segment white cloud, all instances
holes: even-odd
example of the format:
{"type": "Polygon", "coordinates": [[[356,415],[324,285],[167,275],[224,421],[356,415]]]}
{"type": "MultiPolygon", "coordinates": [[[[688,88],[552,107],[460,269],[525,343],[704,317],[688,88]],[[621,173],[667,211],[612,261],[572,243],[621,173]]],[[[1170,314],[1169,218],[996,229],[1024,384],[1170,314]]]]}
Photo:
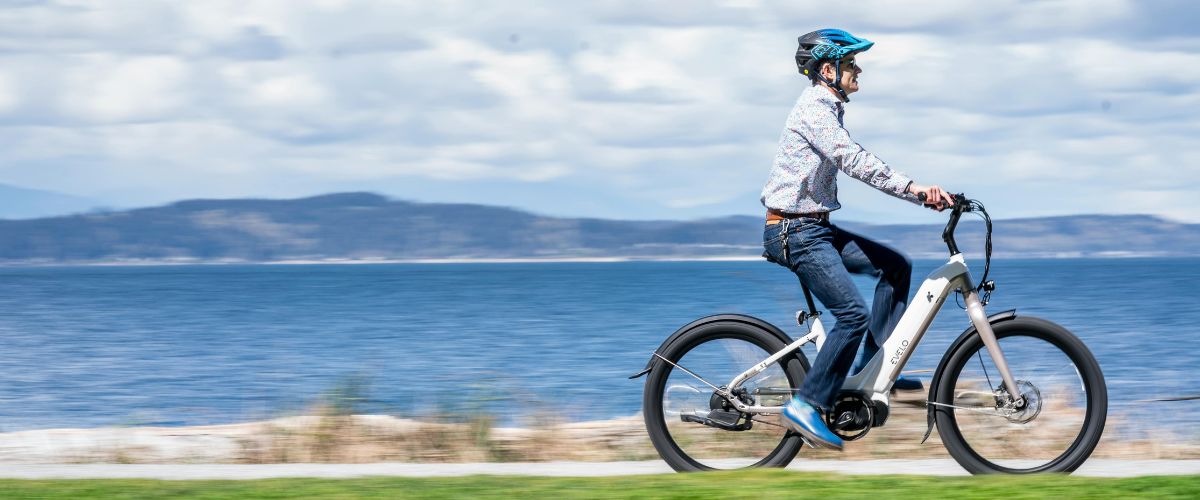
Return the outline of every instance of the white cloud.
{"type": "MultiPolygon", "coordinates": [[[[337,189],[373,189],[403,196],[422,196],[427,185],[473,185],[463,198],[479,202],[506,195],[479,186],[520,184],[534,193],[573,184],[592,194],[579,206],[610,208],[597,216],[677,217],[757,212],[757,200],[785,115],[804,84],[791,61],[796,35],[827,23],[846,27],[878,43],[859,59],[866,69],[845,119],[855,138],[904,172],[979,196],[1001,215],[1030,215],[1066,205],[1074,211],[1149,211],[1200,221],[1200,175],[1195,137],[1200,130],[1200,38],[1178,30],[1159,39],[1144,27],[1165,21],[1162,9],[1121,0],[856,2],[814,4],[766,0],[552,4],[541,2],[393,2],[381,0],[233,0],[150,4],[134,1],[53,3],[0,10],[0,117],[11,131],[0,143],[0,181],[111,199],[117,205],[195,196],[290,195],[337,189]],[[1125,203],[1148,193],[1161,193],[1172,205],[1125,203]],[[1041,203],[1052,192],[1067,203],[1041,203]]],[[[844,186],[847,201],[867,213],[889,213],[891,199],[844,186]]],[[[537,211],[563,213],[562,199],[549,192],[522,201],[537,211]]],[[[1185,6],[1170,17],[1193,15],[1197,9],[1185,6]]]]}
{"type": "Polygon", "coordinates": [[[89,120],[109,122],[166,118],[184,108],[188,97],[184,83],[189,74],[189,67],[178,59],[166,56],[137,57],[125,58],[106,55],[92,55],[76,58],[74,66],[66,70],[64,92],[59,109],[66,115],[76,115],[89,120]]]}
{"type": "Polygon", "coordinates": [[[259,102],[270,106],[291,107],[322,105],[329,94],[311,75],[297,74],[270,78],[254,84],[252,88],[253,97],[259,102]]]}
{"type": "Polygon", "coordinates": [[[0,115],[10,112],[18,103],[20,98],[19,93],[13,78],[4,72],[0,72],[0,115]]]}

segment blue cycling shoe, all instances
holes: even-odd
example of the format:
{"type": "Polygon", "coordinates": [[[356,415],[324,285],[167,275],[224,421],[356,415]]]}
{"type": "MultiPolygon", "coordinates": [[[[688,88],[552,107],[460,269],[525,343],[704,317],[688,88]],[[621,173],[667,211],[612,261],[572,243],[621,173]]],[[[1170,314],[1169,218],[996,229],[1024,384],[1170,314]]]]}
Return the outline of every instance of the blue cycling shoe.
{"type": "Polygon", "coordinates": [[[783,413],[785,422],[794,430],[798,432],[812,443],[827,448],[843,450],[843,440],[829,430],[819,412],[811,405],[797,398],[793,398],[789,403],[784,406],[783,413]]]}
{"type": "Polygon", "coordinates": [[[894,394],[897,391],[922,391],[924,388],[923,383],[918,379],[901,376],[894,383],[891,390],[894,394]]]}

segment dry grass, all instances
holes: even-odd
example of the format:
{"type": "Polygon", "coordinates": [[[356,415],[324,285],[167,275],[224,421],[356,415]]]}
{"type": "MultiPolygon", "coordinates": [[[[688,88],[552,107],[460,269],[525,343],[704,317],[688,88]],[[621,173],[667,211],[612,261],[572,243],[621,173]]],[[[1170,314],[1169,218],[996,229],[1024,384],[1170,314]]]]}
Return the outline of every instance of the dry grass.
{"type": "MultiPolygon", "coordinates": [[[[266,425],[268,430],[235,461],[255,463],[295,462],[363,462],[386,461],[423,462],[545,461],[568,460],[587,461],[642,460],[657,458],[640,416],[581,423],[543,422],[532,428],[492,428],[490,419],[481,418],[461,423],[419,422],[386,416],[323,416],[299,426],[266,425]]],[[[928,423],[922,397],[895,400],[887,425],[871,430],[863,439],[849,443],[844,452],[804,449],[802,456],[813,459],[949,458],[935,429],[926,443],[920,442],[928,423]]],[[[740,434],[735,440],[722,439],[735,434],[692,424],[680,428],[677,440],[693,443],[686,448],[709,457],[736,456],[748,443],[774,447],[777,432],[771,426],[756,425],[757,438],[740,434]]],[[[1164,459],[1199,459],[1200,449],[1195,443],[1164,439],[1159,441],[1123,440],[1118,432],[1108,432],[1093,456],[1109,458],[1164,459]]],[[[1053,450],[1064,449],[1060,434],[1045,428],[1031,443],[1026,432],[1019,435],[1025,450],[1038,446],[1053,450]]],[[[1110,420],[1110,429],[1120,423],[1110,420]]]]}
{"type": "MultiPolygon", "coordinates": [[[[322,463],[413,462],[485,462],[650,460],[658,457],[647,436],[641,416],[633,416],[593,422],[565,423],[544,416],[515,427],[495,427],[493,417],[481,414],[468,417],[433,419],[426,421],[385,416],[343,414],[351,408],[322,407],[313,412],[318,415],[281,418],[262,422],[185,428],[140,427],[42,431],[0,434],[0,463],[61,462],[154,463],[322,463]]],[[[927,422],[923,395],[902,396],[893,401],[891,416],[884,427],[873,429],[861,440],[848,443],[845,452],[804,449],[802,458],[820,459],[949,458],[935,429],[927,443],[920,444],[927,422]]],[[[730,433],[692,424],[680,424],[675,437],[690,451],[709,458],[738,456],[756,436],[760,446],[773,446],[779,429],[763,424],[748,433],[730,433]]],[[[1121,423],[1110,418],[1107,433],[1093,456],[1109,458],[1166,459],[1200,459],[1200,445],[1165,435],[1156,440],[1132,440],[1115,431],[1121,423]]],[[[1028,431],[1019,435],[1025,450],[1032,446],[1060,447],[1059,434],[1047,429],[1040,443],[1030,441],[1028,431]]]]}

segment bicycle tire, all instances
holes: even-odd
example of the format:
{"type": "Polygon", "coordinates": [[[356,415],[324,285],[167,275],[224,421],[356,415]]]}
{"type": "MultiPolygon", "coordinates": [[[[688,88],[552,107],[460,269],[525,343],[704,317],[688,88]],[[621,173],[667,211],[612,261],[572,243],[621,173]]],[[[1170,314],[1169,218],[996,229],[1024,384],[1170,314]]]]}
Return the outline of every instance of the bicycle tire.
{"type": "MultiPolygon", "coordinates": [[[[763,467],[784,467],[796,456],[803,444],[801,436],[785,427],[771,430],[777,434],[778,442],[771,451],[752,463],[741,465],[747,460],[740,460],[738,465],[723,464],[720,460],[697,456],[693,446],[682,446],[672,433],[672,428],[679,430],[682,425],[724,435],[712,437],[739,438],[743,436],[737,432],[704,427],[699,424],[681,424],[672,417],[669,425],[663,402],[668,395],[667,382],[682,371],[656,357],[645,384],[643,403],[643,414],[650,440],[663,459],[674,469],[680,472],[763,467]]],[[[787,346],[781,339],[759,326],[735,320],[723,320],[704,324],[684,333],[672,343],[657,353],[676,364],[683,360],[685,369],[688,355],[718,342],[743,343],[757,348],[757,358],[747,366],[730,367],[729,373],[738,373],[787,346]]],[[[806,364],[802,352],[796,351],[769,366],[768,370],[777,370],[786,377],[787,389],[792,395],[804,378],[806,364]]],[[[695,387],[708,392],[699,396],[711,395],[711,389],[696,382],[695,387]]],[[[713,382],[719,385],[727,383],[730,379],[713,382]]],[[[776,435],[767,435],[766,439],[773,439],[776,435]]]]}
{"type": "MultiPolygon", "coordinates": [[[[1036,398],[1037,412],[1028,404],[1016,420],[996,414],[977,416],[978,411],[969,411],[960,404],[959,408],[935,405],[933,409],[939,434],[946,449],[960,465],[973,474],[1003,473],[1016,474],[1049,472],[1070,473],[1084,463],[1094,450],[1102,435],[1107,414],[1107,389],[1099,364],[1081,340],[1063,327],[1046,320],[1030,317],[1019,317],[992,325],[1015,380],[1026,380],[1030,371],[1041,376],[1036,363],[1028,363],[1019,356],[1023,349],[1044,349],[1052,366],[1065,360],[1065,365],[1074,367],[1074,376],[1062,366],[1046,372],[1061,374],[1068,390],[1057,391],[1048,399],[1040,392],[1059,378],[1053,376],[1041,377],[1039,381],[1025,381],[1021,395],[1036,398]],[[980,434],[980,438],[970,437],[969,419],[1008,419],[994,421],[993,427],[980,434]],[[1058,433],[1054,419],[1064,420],[1067,431],[1058,433]],[[1017,447],[1007,446],[1005,440],[1014,435],[1023,436],[1015,439],[1017,447]],[[1047,458],[1014,457],[1018,453],[1043,455],[1047,458]],[[1070,384],[1079,381],[1080,392],[1076,393],[1070,384]],[[1079,423],[1078,431],[1073,428],[1077,419],[1079,423]],[[1057,433],[1075,436],[1052,436],[1057,433]],[[1073,401],[1081,396],[1084,401],[1073,401]]],[[[933,394],[935,403],[954,405],[956,401],[988,399],[971,393],[983,393],[963,388],[978,383],[963,376],[964,369],[978,361],[982,373],[995,379],[988,381],[993,395],[1003,389],[997,372],[988,373],[984,358],[990,360],[980,335],[972,329],[956,342],[947,354],[933,394]]]]}

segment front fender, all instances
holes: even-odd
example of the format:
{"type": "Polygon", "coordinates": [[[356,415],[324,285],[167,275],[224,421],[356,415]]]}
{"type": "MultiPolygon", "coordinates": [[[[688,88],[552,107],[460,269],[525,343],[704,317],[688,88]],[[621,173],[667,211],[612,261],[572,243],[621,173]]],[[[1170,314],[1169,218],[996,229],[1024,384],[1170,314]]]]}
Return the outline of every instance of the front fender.
{"type": "MultiPolygon", "coordinates": [[[[794,340],[777,327],[764,320],[747,315],[737,314],[719,314],[698,319],[680,328],[665,340],[653,353],[659,353],[663,352],[686,333],[696,328],[718,322],[736,322],[751,325],[761,329],[773,335],[785,344],[791,344],[794,340]]],[[[644,369],[630,376],[629,379],[635,379],[650,373],[655,365],[656,357],[652,354],[644,369]]],[[[801,357],[801,361],[806,372],[809,368],[807,360],[801,357]]]]}

